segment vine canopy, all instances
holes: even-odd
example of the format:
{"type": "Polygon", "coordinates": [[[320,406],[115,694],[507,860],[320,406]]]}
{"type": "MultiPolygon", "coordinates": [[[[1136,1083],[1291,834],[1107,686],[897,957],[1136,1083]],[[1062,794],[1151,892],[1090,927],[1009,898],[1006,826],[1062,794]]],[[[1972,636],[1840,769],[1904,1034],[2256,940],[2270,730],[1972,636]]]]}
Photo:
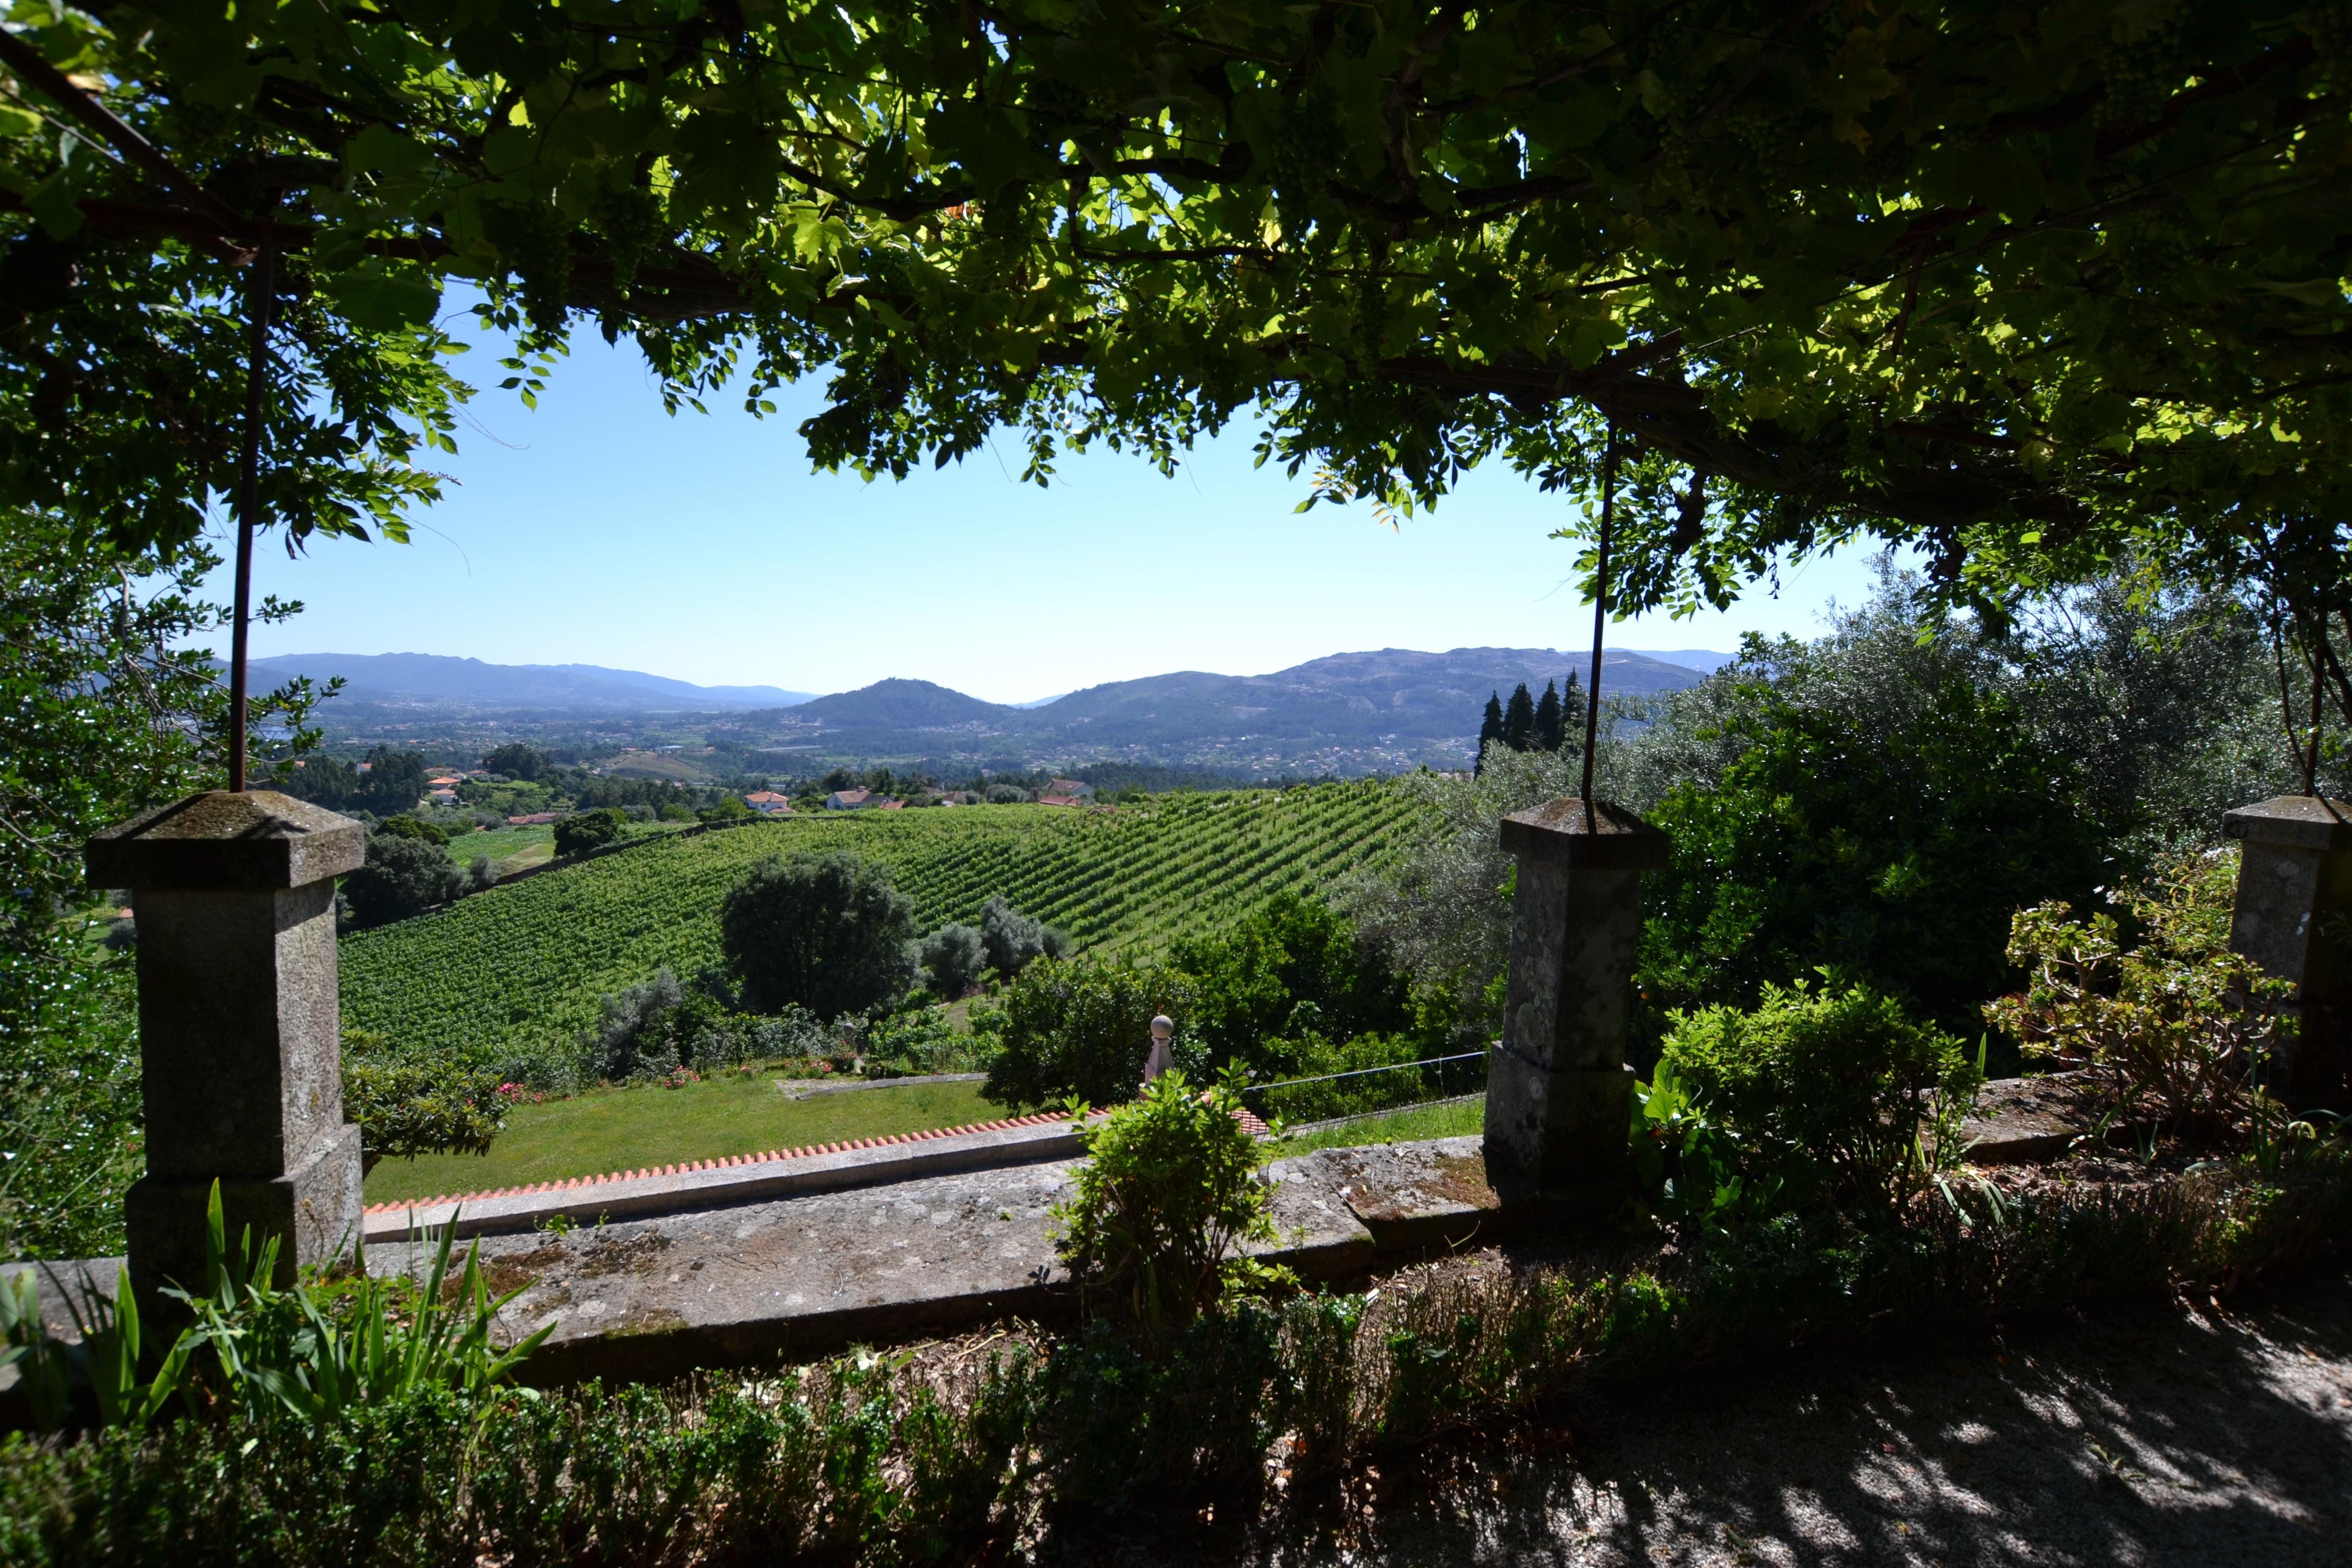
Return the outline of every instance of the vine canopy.
{"type": "Polygon", "coordinates": [[[446,442],[459,399],[436,319],[446,281],[469,279],[524,343],[520,385],[579,314],[638,341],[675,406],[730,389],[762,411],[780,383],[824,374],[826,404],[803,427],[817,462],[883,474],[959,458],[1011,425],[1041,483],[1064,450],[1106,442],[1159,460],[1238,418],[1321,497],[1424,506],[1489,458],[1589,496],[1605,423],[1628,439],[1620,608],[1723,604],[1775,560],[1867,535],[1924,548],[1948,593],[1987,604],[2148,552],[2222,560],[2284,516],[2342,518],[2352,328],[2345,262],[2352,231],[2352,14],[2340,5],[2172,0],[1698,0],[1618,5],[962,0],[954,4],[780,0],[161,0],[68,9],[19,0],[0,106],[2,499],[98,506],[131,539],[185,538],[222,471],[219,409],[236,407],[235,335],[208,319],[262,243],[284,254],[284,374],[309,378],[272,431],[288,534],[389,525],[433,487],[414,449],[446,442]],[[94,463],[110,430],[141,462],[94,463]]]}

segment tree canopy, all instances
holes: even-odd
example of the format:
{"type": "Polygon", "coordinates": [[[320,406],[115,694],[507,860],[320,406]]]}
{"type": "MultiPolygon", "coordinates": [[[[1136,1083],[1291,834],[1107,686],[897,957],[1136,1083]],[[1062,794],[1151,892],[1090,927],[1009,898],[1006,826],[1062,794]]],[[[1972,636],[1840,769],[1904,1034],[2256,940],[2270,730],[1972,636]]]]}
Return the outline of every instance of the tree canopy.
{"type": "Polygon", "coordinates": [[[1991,602],[2152,546],[2223,572],[2266,569],[2246,541],[2312,517],[2323,545],[2342,541],[2352,26],[2341,6],[2152,0],[1702,0],[1696,4],[1108,4],[622,0],[587,14],[536,0],[222,7],[109,3],[78,11],[18,6],[0,171],[11,205],[6,483],[51,500],[101,489],[71,458],[112,421],[161,458],[109,470],[142,529],[184,528],[219,466],[201,392],[238,379],[210,310],[230,267],[266,241],[287,251],[289,386],[271,443],[291,528],[356,529],[432,490],[412,450],[447,439],[456,399],[435,314],[444,279],[473,279],[527,351],[552,348],[574,310],[638,340],[675,404],[732,385],[756,409],[780,382],[824,370],[828,405],[803,426],[817,461],[877,473],[962,457],[1002,424],[1025,430],[1035,479],[1067,447],[1108,441],[1159,458],[1240,416],[1261,423],[1266,457],[1314,475],[1318,496],[1433,502],[1468,463],[1497,456],[1571,492],[1591,489],[1604,421],[1628,437],[1621,608],[1722,603],[1779,559],[1868,533],[1924,548],[1948,592],[1991,602]],[[123,132],[44,97],[33,50],[100,95],[123,132]],[[122,404],[144,376],[177,401],[122,404]],[[152,312],[187,337],[131,330],[152,312]]]}

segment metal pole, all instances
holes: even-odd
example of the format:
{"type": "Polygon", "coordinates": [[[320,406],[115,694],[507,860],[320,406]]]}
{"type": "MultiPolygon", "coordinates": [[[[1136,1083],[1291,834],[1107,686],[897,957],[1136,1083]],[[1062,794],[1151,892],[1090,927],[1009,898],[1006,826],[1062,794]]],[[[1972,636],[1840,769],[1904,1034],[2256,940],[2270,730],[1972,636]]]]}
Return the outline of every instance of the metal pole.
{"type": "Polygon", "coordinates": [[[1603,468],[1603,491],[1599,544],[1592,649],[1584,738],[1581,794],[1585,807],[1586,831],[1594,831],[1592,792],[1603,644],[1609,599],[1609,573],[1618,459],[1617,436],[1613,419],[1608,426],[1603,468]]]}
{"type": "Polygon", "coordinates": [[[274,251],[265,234],[247,280],[249,345],[245,431],[240,463],[230,681],[228,788],[239,794],[247,789],[248,686],[247,665],[252,553],[258,510],[258,468],[267,402],[268,336],[274,297],[274,251]]]}

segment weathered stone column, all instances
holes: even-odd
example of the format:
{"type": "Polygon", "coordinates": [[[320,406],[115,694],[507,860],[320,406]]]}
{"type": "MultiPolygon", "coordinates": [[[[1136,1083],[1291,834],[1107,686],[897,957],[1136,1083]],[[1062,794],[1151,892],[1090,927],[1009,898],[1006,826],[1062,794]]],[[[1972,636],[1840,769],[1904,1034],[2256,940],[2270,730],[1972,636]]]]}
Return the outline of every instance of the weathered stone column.
{"type": "Polygon", "coordinates": [[[1630,811],[1596,802],[1590,825],[1582,800],[1564,797],[1502,819],[1501,847],[1517,858],[1512,941],[1502,1039],[1492,1048],[1485,1122],[1486,1159],[1489,1182],[1507,1201],[1589,1195],[1600,1200],[1622,1175],[1629,1153],[1631,1076],[1623,1057],[1630,984],[1639,938],[1639,875],[1667,864],[1667,837],[1630,811]]]}
{"type": "Polygon", "coordinates": [[[148,813],[101,834],[85,846],[86,871],[94,886],[131,889],[135,911],[147,1173],[126,1196],[130,1271],[142,1304],[178,1317],[157,1295],[165,1283],[204,1288],[205,1210],[212,1184],[219,1181],[230,1247],[247,1225],[257,1239],[280,1237],[278,1277],[351,1254],[361,1234],[360,1133],[342,1116],[332,879],[362,865],[364,837],[360,824],[281,794],[209,792],[148,813]]]}
{"type": "Polygon", "coordinates": [[[2300,1019],[2296,1037],[2281,1050],[2279,1089],[2294,1110],[2347,1105],[2347,1066],[2352,1059],[2352,933],[2344,927],[2352,914],[2352,805],[2309,796],[2282,796],[2225,813],[2222,831],[2243,846],[2230,935],[2231,948],[2298,987],[2292,1011],[2300,1019]]]}

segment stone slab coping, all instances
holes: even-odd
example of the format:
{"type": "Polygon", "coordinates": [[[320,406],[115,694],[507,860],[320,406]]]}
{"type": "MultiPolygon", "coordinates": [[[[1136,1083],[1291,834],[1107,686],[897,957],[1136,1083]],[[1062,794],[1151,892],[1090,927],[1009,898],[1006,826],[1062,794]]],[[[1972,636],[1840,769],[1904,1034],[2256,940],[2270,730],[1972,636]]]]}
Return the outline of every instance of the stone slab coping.
{"type": "MultiPolygon", "coordinates": [[[[879,1186],[829,1190],[623,1219],[569,1231],[485,1234],[473,1242],[491,1289],[519,1292],[501,1314],[499,1334],[514,1339],[545,1325],[551,1337],[525,1368],[529,1381],[550,1385],[591,1377],[651,1381],[705,1367],[755,1364],[930,1333],[955,1332],[1014,1315],[1046,1321],[1074,1315],[1077,1303],[1057,1256],[1051,1208],[1073,1196],[1077,1161],[1060,1158],[945,1173],[879,1186]]],[[[1486,1179],[1476,1137],[1318,1152],[1269,1165],[1276,1239],[1250,1249],[1313,1280],[1349,1280],[1393,1256],[1496,1237],[1505,1228],[1486,1179]]],[[[72,1337],[67,1300],[85,1288],[112,1295],[113,1259],[37,1265],[43,1316],[62,1337],[72,1337]]],[[[421,1273],[432,1261],[432,1238],[372,1242],[366,1263],[378,1276],[421,1273]]],[[[14,1370],[0,1368],[0,1404],[5,1404],[14,1370]]]]}
{"type": "Polygon", "coordinates": [[[2038,1163],[2062,1157],[2076,1140],[2092,1130],[2090,1119],[2083,1113],[2068,1081],[2072,1075],[2059,1074],[1990,1080],[1984,1084],[1974,1113],[1960,1125],[1965,1159],[1979,1165],[2038,1163]]]}
{"type": "MultiPolygon", "coordinates": [[[[582,1225],[890,1184],[966,1171],[1077,1157],[1084,1145],[1063,1110],[1014,1119],[492,1190],[373,1205],[364,1211],[362,1238],[368,1244],[406,1238],[453,1226],[460,1238],[541,1230],[553,1221],[582,1225]]],[[[1263,1121],[1244,1110],[1236,1118],[1255,1139],[1269,1135],[1263,1121]]]]}

